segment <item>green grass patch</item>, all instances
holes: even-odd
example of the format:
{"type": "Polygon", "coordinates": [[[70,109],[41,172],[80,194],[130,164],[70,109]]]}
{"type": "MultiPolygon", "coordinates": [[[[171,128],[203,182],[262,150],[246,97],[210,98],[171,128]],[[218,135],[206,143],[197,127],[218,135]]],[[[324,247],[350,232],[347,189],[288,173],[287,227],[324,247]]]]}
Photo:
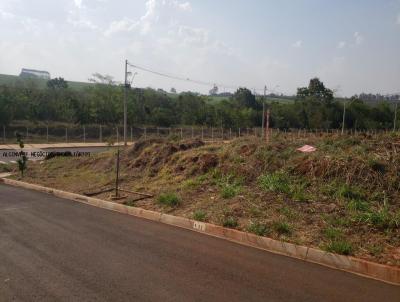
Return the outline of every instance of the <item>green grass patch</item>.
{"type": "Polygon", "coordinates": [[[223,218],[222,225],[225,227],[232,228],[236,228],[238,225],[238,219],[236,217],[232,216],[226,216],[223,218]]]}
{"type": "Polygon", "coordinates": [[[346,255],[351,255],[354,253],[354,249],[351,243],[345,240],[332,240],[326,244],[325,249],[326,251],[339,254],[346,255]]]}
{"type": "Polygon", "coordinates": [[[174,193],[164,193],[159,195],[157,200],[160,204],[172,207],[178,206],[180,203],[180,198],[174,193]]]}
{"type": "Polygon", "coordinates": [[[291,235],[292,233],[292,227],[289,223],[282,221],[278,221],[273,223],[273,228],[278,234],[283,235],[291,235]]]}
{"type": "Polygon", "coordinates": [[[256,222],[251,222],[249,226],[247,227],[247,231],[255,234],[260,236],[264,236],[268,234],[269,233],[269,229],[267,225],[264,223],[260,223],[262,222],[254,221],[256,222]]]}
{"type": "Polygon", "coordinates": [[[264,190],[264,191],[268,191],[282,193],[289,193],[290,191],[289,178],[287,174],[285,173],[279,172],[275,172],[271,174],[265,174],[259,177],[259,180],[258,178],[260,188],[264,190]]]}
{"type": "Polygon", "coordinates": [[[196,210],[193,214],[193,218],[194,220],[203,222],[207,220],[207,213],[203,210],[196,210]]]}

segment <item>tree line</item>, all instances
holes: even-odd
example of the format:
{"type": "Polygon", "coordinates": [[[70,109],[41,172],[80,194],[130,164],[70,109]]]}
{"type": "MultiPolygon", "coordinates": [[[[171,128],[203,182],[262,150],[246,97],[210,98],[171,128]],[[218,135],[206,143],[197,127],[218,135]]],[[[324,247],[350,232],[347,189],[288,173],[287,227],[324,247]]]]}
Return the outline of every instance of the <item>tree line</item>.
{"type": "MultiPolygon", "coordinates": [[[[180,125],[199,125],[219,127],[260,127],[262,122],[263,101],[271,113],[270,126],[277,128],[333,129],[342,127],[344,100],[335,99],[332,90],[328,89],[319,79],[313,78],[308,86],[299,88],[295,100],[291,102],[272,102],[254,95],[248,88],[240,88],[229,97],[218,100],[214,98],[191,93],[170,94],[152,89],[129,89],[127,94],[128,114],[128,124],[133,125],[148,125],[164,127],[180,125]]],[[[0,125],[8,125],[14,121],[47,122],[62,122],[80,124],[97,124],[110,125],[121,124],[123,117],[123,106],[124,88],[116,84],[109,78],[96,74],[92,84],[80,90],[68,88],[68,83],[61,78],[53,79],[48,82],[46,88],[40,88],[32,81],[22,81],[12,86],[4,85],[0,86],[0,125]]],[[[345,128],[350,129],[389,129],[393,127],[394,119],[394,104],[383,101],[371,105],[356,97],[345,100],[346,104],[345,128]]]]}

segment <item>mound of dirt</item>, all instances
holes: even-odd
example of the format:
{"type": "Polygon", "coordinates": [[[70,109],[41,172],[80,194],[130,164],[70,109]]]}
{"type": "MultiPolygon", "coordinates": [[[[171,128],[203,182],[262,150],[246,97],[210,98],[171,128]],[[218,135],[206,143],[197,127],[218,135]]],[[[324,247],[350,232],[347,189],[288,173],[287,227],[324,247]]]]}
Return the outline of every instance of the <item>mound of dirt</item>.
{"type": "Polygon", "coordinates": [[[139,141],[130,149],[124,157],[122,161],[126,162],[127,166],[131,168],[143,170],[148,169],[153,174],[158,173],[164,165],[165,166],[170,161],[175,153],[182,151],[186,151],[204,146],[204,142],[200,140],[190,140],[177,143],[159,139],[150,139],[152,140],[139,141]]]}

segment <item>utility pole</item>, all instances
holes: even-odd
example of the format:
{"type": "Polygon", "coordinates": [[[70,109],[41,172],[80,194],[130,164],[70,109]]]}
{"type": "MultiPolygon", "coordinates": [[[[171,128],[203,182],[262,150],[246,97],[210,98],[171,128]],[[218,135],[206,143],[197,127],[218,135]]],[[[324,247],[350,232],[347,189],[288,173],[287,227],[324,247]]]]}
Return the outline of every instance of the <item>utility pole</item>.
{"type": "Polygon", "coordinates": [[[264,134],[265,120],[265,102],[267,87],[265,84],[264,90],[263,103],[262,120],[262,138],[264,138],[264,134]]]}
{"type": "Polygon", "coordinates": [[[125,71],[124,90],[124,145],[127,146],[127,98],[128,80],[128,69],[127,71],[128,66],[128,62],[129,61],[125,60],[125,71]]]}

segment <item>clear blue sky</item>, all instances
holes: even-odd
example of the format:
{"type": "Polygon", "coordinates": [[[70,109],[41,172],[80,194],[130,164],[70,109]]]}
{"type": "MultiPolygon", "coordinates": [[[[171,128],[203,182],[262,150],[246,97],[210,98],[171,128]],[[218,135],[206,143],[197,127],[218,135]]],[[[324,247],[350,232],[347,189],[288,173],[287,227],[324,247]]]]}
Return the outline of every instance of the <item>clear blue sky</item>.
{"type": "MultiPolygon", "coordinates": [[[[123,62],[125,58],[136,64],[158,71],[230,86],[245,86],[259,89],[266,85],[271,89],[290,94],[295,93],[297,87],[306,85],[311,77],[317,76],[340,95],[349,96],[360,92],[387,93],[400,92],[400,0],[362,1],[295,0],[289,1],[245,0],[153,0],[143,1],[103,0],[0,0],[0,73],[18,74],[22,67],[48,70],[54,76],[62,76],[67,79],[85,81],[95,72],[113,75],[117,81],[123,78],[123,62]]],[[[211,87],[179,82],[138,71],[134,85],[146,87],[185,90],[208,91],[211,87]]],[[[231,89],[220,86],[220,91],[231,89]]]]}

